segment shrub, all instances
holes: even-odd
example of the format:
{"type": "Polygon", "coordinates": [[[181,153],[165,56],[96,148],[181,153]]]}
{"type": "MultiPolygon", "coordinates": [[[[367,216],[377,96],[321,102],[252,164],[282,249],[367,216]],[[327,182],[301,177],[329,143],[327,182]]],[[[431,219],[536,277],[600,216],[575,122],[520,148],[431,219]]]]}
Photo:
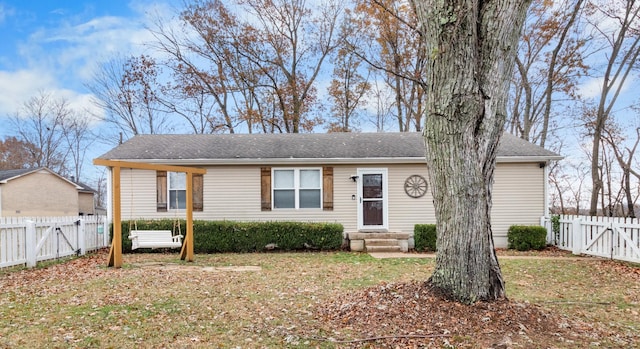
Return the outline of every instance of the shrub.
{"type": "MultiPolygon", "coordinates": [[[[278,222],[277,221],[257,222],[213,221],[195,220],[194,224],[194,253],[236,252],[254,252],[268,250],[267,246],[280,250],[339,250],[343,241],[343,225],[335,223],[278,222]]],[[[122,221],[123,251],[131,252],[131,242],[128,238],[130,228],[142,230],[172,230],[177,234],[179,230],[173,229],[174,220],[161,220],[137,221],[137,224],[122,221]]],[[[180,234],[186,235],[185,220],[180,220],[180,234]]]]}
{"type": "Polygon", "coordinates": [[[343,228],[342,224],[329,223],[281,222],[277,221],[261,222],[208,221],[207,221],[194,222],[194,248],[197,253],[232,252],[252,252],[268,250],[267,246],[280,250],[303,250],[307,249],[330,250],[336,250],[341,247],[343,240],[343,228]]]}
{"type": "Polygon", "coordinates": [[[541,226],[522,226],[514,225],[509,228],[508,233],[508,247],[511,249],[515,249],[520,251],[533,250],[531,249],[539,250],[544,249],[546,245],[546,238],[547,232],[545,228],[541,226]]]}
{"type": "Polygon", "coordinates": [[[415,249],[418,251],[436,251],[436,224],[416,224],[414,227],[414,235],[415,249]]]}
{"type": "Polygon", "coordinates": [[[552,231],[554,235],[554,243],[557,245],[560,239],[560,216],[558,215],[553,215],[551,218],[552,231]]]}

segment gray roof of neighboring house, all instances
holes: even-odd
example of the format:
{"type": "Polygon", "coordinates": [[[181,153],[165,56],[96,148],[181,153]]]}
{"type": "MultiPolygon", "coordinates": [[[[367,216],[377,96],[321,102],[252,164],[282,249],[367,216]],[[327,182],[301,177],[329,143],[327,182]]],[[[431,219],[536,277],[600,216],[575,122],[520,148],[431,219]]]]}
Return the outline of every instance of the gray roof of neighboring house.
{"type": "Polygon", "coordinates": [[[0,182],[5,181],[12,178],[21,176],[27,173],[37,170],[38,169],[12,169],[10,170],[0,170],[0,182]]]}
{"type": "Polygon", "coordinates": [[[0,170],[0,183],[6,183],[6,181],[35,172],[42,170],[45,170],[76,186],[79,191],[96,193],[96,191],[89,186],[81,182],[77,182],[63,177],[45,167],[38,167],[40,168],[18,169],[4,170],[0,170]]]}
{"type": "MultiPolygon", "coordinates": [[[[179,160],[175,162],[207,163],[249,160],[260,160],[265,161],[281,159],[392,159],[396,158],[415,159],[424,158],[424,145],[421,132],[395,133],[315,133],[293,134],[239,134],[141,135],[136,136],[99,157],[100,159],[141,161],[164,160],[179,160]]],[[[533,162],[545,159],[561,159],[559,155],[505,132],[498,150],[498,158],[531,158],[533,162]]]]}

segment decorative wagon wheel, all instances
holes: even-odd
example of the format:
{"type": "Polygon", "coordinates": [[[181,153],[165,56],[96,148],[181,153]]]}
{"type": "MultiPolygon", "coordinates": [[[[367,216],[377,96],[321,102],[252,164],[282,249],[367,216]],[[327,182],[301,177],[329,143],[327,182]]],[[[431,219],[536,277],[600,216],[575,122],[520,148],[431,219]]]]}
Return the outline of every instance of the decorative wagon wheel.
{"type": "Polygon", "coordinates": [[[410,175],[406,180],[404,185],[404,189],[407,195],[414,198],[418,198],[424,196],[427,190],[427,183],[424,177],[417,175],[410,175]]]}

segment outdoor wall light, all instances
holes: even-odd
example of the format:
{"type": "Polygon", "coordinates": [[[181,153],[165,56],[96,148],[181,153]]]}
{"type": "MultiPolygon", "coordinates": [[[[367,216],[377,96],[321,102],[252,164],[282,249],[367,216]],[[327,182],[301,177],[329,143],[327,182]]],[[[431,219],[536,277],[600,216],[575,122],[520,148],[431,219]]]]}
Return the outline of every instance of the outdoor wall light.
{"type": "Polygon", "coordinates": [[[354,182],[356,182],[359,177],[358,175],[353,175],[349,178],[354,182]]]}

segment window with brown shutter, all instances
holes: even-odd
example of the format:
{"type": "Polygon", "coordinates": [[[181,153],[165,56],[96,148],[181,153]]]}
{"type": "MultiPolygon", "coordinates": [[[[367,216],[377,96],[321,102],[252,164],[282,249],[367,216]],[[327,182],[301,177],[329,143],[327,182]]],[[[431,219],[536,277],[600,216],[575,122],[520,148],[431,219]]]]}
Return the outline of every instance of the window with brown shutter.
{"type": "Polygon", "coordinates": [[[192,191],[193,195],[192,197],[193,203],[192,207],[193,211],[203,211],[203,174],[193,174],[192,180],[193,186],[192,191]]]}
{"type": "MultiPolygon", "coordinates": [[[[167,195],[169,191],[168,184],[168,176],[166,171],[156,171],[157,177],[157,212],[168,212],[168,204],[167,195]]],[[[203,192],[204,186],[202,174],[193,174],[193,184],[192,197],[193,203],[192,207],[193,211],[203,211],[203,192]]],[[[179,198],[184,198],[184,189],[181,194],[179,190],[174,190],[175,201],[174,206],[184,209],[184,200],[179,198]]],[[[181,187],[186,187],[186,183],[182,183],[181,187]]]]}
{"type": "Polygon", "coordinates": [[[271,167],[262,167],[261,170],[261,211],[271,211],[271,167]]]}
{"type": "Polygon", "coordinates": [[[273,169],[270,167],[261,167],[261,211],[269,211],[274,208],[290,208],[294,209],[305,208],[321,208],[328,211],[333,210],[333,167],[323,167],[320,179],[320,169],[306,168],[283,168],[273,169]],[[321,187],[323,192],[320,197],[321,187]]]}
{"type": "Polygon", "coordinates": [[[333,167],[323,167],[323,210],[328,211],[333,210],[333,167]]]}
{"type": "Polygon", "coordinates": [[[157,212],[167,212],[168,205],[167,204],[167,171],[157,171],[157,212]]]}

